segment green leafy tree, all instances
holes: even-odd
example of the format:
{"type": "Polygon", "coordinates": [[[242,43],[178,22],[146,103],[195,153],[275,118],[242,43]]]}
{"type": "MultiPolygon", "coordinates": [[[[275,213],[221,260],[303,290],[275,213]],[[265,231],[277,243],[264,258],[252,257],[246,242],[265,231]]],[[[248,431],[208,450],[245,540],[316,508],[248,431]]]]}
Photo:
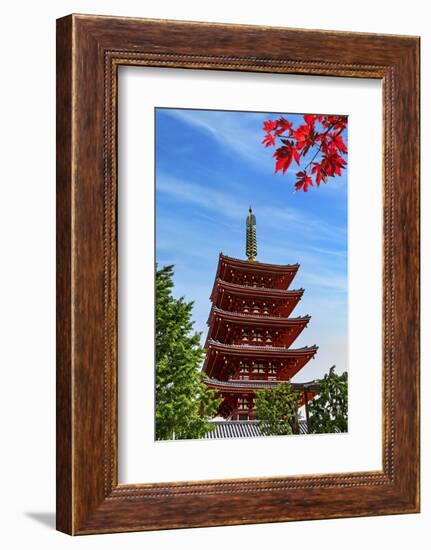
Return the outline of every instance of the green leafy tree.
{"type": "Polygon", "coordinates": [[[320,393],[309,403],[308,408],[310,419],[310,429],[311,433],[324,433],[347,432],[348,426],[348,375],[346,371],[340,375],[335,372],[335,366],[333,366],[320,382],[320,393]]]}
{"type": "Polygon", "coordinates": [[[202,381],[204,376],[200,369],[204,351],[200,344],[200,334],[193,331],[193,324],[191,317],[193,302],[186,302],[184,298],[176,299],[172,296],[174,267],[166,266],[159,269],[156,265],[156,335],[155,339],[156,349],[156,404],[155,409],[156,431],[156,440],[175,439],[191,439],[200,437],[212,429],[207,420],[215,416],[220,401],[213,390],[209,389],[202,381]]]}
{"type": "Polygon", "coordinates": [[[298,412],[299,406],[299,395],[294,390],[290,382],[279,383],[275,388],[256,391],[255,408],[255,413],[256,417],[260,422],[261,431],[266,435],[284,435],[299,434],[299,428],[298,412]]]}

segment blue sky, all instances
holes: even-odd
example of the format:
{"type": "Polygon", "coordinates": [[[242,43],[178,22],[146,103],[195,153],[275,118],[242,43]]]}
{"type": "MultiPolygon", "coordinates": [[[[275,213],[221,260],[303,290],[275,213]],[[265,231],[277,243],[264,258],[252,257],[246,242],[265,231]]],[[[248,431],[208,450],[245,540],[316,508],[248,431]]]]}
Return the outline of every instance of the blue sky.
{"type": "Polygon", "coordinates": [[[266,149],[261,143],[264,135],[262,129],[263,121],[282,115],[296,124],[302,121],[302,116],[285,113],[264,113],[156,108],[156,261],[161,265],[175,264],[175,285],[174,294],[195,302],[193,316],[196,328],[205,340],[210,304],[209,297],[213,284],[219,253],[245,259],[245,218],[251,204],[257,220],[258,261],[279,264],[300,262],[300,268],[290,288],[305,288],[304,296],[292,315],[311,314],[310,324],[295,342],[294,347],[316,344],[320,347],[316,355],[295,378],[296,382],[321,377],[334,363],[340,372],[347,369],[347,171],[318,188],[312,187],[308,193],[294,191],[295,172],[299,170],[296,165],[290,167],[286,175],[274,174],[273,148],[266,149]]]}

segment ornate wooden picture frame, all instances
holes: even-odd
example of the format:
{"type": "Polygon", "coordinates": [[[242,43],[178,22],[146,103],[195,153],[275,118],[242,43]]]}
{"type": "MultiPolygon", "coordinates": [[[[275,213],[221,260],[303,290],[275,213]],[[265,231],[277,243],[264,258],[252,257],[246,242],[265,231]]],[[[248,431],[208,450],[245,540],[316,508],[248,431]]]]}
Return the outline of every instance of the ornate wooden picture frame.
{"type": "Polygon", "coordinates": [[[107,17],[71,15],[57,21],[57,529],[69,534],[83,534],[269,522],[419,512],[419,39],[415,37],[107,17]],[[383,412],[382,471],[318,475],[124,485],[118,483],[117,391],[117,70],[120,65],[183,68],[381,79],[383,87],[383,126],[384,132],[383,209],[383,412]]]}

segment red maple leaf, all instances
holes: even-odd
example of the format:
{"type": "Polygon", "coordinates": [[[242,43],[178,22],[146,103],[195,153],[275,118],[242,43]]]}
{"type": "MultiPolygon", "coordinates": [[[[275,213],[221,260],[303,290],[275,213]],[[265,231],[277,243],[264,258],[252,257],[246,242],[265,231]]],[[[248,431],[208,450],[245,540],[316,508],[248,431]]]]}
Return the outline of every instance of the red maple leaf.
{"type": "Polygon", "coordinates": [[[265,147],[274,146],[276,138],[282,136],[282,134],[287,133],[287,136],[282,137],[288,137],[291,133],[292,125],[289,121],[282,117],[277,120],[270,120],[264,121],[263,129],[266,133],[262,142],[265,146],[265,147]]]}
{"type": "Polygon", "coordinates": [[[307,125],[314,125],[314,124],[318,117],[315,115],[308,114],[303,116],[304,120],[305,121],[307,125]]]}
{"type": "Polygon", "coordinates": [[[330,176],[341,175],[341,170],[347,165],[346,161],[335,151],[333,150],[323,157],[322,163],[326,172],[330,176]]]}
{"type": "Polygon", "coordinates": [[[332,136],[332,140],[331,144],[335,146],[339,151],[343,153],[347,153],[347,147],[345,144],[341,135],[334,135],[336,136],[332,136]]]}
{"type": "Polygon", "coordinates": [[[275,140],[274,136],[270,133],[267,133],[261,143],[265,145],[265,147],[274,146],[275,144],[275,140]]]}
{"type": "Polygon", "coordinates": [[[345,116],[326,116],[328,117],[324,117],[324,119],[321,123],[326,127],[331,127],[335,131],[340,131],[344,130],[347,125],[347,117],[345,116]]]}
{"type": "Polygon", "coordinates": [[[296,174],[297,180],[295,184],[295,188],[297,191],[302,190],[305,192],[308,192],[308,188],[309,186],[313,186],[312,179],[310,176],[308,176],[306,172],[301,171],[297,173],[296,174]]]}
{"type": "Polygon", "coordinates": [[[277,149],[273,155],[276,159],[275,173],[282,170],[283,175],[291,165],[293,158],[299,166],[299,155],[293,143],[286,140],[284,140],[286,145],[277,149]]]}
{"type": "Polygon", "coordinates": [[[276,121],[277,127],[275,131],[274,132],[274,137],[279,136],[285,132],[291,133],[289,132],[292,128],[292,124],[287,120],[282,117],[276,121]]]}
{"type": "Polygon", "coordinates": [[[277,126],[277,121],[271,120],[266,120],[268,121],[264,121],[263,128],[264,131],[268,133],[274,131],[277,126]]]}
{"type": "Polygon", "coordinates": [[[319,186],[322,180],[325,184],[328,176],[325,170],[323,163],[319,163],[313,162],[313,167],[311,171],[312,174],[315,174],[315,178],[317,186],[319,186]]]}
{"type": "Polygon", "coordinates": [[[314,126],[307,124],[301,126],[295,131],[293,131],[293,136],[297,141],[297,149],[302,151],[302,155],[305,156],[309,149],[315,142],[315,135],[314,126]]]}

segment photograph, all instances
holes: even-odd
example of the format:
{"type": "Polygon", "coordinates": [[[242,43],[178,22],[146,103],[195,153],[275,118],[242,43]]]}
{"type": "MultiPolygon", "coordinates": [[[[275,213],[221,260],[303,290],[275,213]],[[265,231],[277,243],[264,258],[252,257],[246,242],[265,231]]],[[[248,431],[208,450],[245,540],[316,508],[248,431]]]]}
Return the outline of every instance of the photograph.
{"type": "Polygon", "coordinates": [[[155,440],[213,439],[339,433],[348,432],[348,115],[341,114],[282,113],[155,107],[155,302],[155,440]]]}
{"type": "Polygon", "coordinates": [[[430,548],[431,502],[431,402],[421,391],[431,386],[431,348],[425,338],[431,331],[431,165],[425,158],[431,144],[431,34],[427,2],[310,0],[306,3],[182,0],[137,1],[59,0],[52,2],[8,2],[2,5],[3,81],[1,88],[3,155],[1,308],[2,338],[2,469],[1,540],[3,549],[79,550],[261,550],[317,544],[323,550],[430,548]]]}

